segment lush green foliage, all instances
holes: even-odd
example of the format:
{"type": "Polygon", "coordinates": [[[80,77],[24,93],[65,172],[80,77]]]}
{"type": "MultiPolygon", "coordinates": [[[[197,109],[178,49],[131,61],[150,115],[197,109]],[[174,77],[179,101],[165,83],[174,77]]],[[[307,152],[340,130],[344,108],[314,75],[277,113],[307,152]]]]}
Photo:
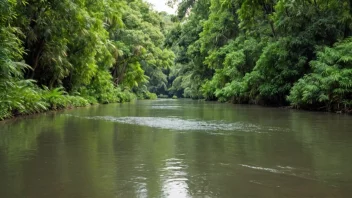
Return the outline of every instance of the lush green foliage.
{"type": "Polygon", "coordinates": [[[157,94],[161,97],[185,97],[246,103],[277,105],[292,105],[298,108],[339,111],[351,111],[352,98],[351,93],[351,69],[352,3],[347,0],[268,0],[264,1],[242,0],[169,0],[170,4],[179,2],[178,16],[171,16],[165,13],[158,13],[152,10],[150,5],[141,0],[1,0],[0,5],[0,120],[19,114],[29,114],[54,109],[83,106],[99,103],[126,102],[139,98],[155,99],[157,94]]]}
{"type": "Polygon", "coordinates": [[[312,72],[299,79],[292,89],[288,98],[292,103],[294,105],[298,107],[311,108],[326,108],[330,110],[333,109],[350,109],[352,106],[352,58],[351,54],[352,46],[352,39],[348,39],[343,42],[337,44],[332,48],[326,47],[317,53],[318,59],[311,62],[312,72]]]}
{"type": "Polygon", "coordinates": [[[352,95],[352,82],[350,57],[352,57],[351,45],[352,27],[352,3],[347,0],[316,0],[312,1],[298,0],[294,1],[282,0],[257,1],[247,0],[202,0],[196,1],[182,0],[179,9],[179,15],[180,20],[168,34],[165,43],[172,48],[176,55],[175,64],[171,70],[169,77],[173,81],[169,92],[178,96],[197,98],[201,97],[210,100],[230,101],[238,103],[248,103],[278,105],[292,105],[299,108],[339,111],[351,111],[352,95]]]}
{"type": "Polygon", "coordinates": [[[155,99],[156,95],[149,92],[167,91],[167,72],[173,64],[174,55],[172,51],[164,47],[164,34],[170,26],[170,16],[164,13],[158,13],[152,10],[150,5],[141,0],[41,0],[1,0],[0,5],[0,120],[9,117],[19,114],[29,114],[54,109],[84,106],[97,103],[126,102],[136,99],[136,94],[141,98],[155,99]]]}

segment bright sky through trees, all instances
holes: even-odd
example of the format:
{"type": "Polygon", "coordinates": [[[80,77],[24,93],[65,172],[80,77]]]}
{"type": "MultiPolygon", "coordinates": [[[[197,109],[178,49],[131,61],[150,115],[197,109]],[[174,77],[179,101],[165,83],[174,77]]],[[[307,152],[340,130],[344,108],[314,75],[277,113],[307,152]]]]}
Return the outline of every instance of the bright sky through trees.
{"type": "Polygon", "coordinates": [[[158,11],[164,11],[170,14],[175,14],[176,9],[176,5],[174,8],[172,8],[167,5],[165,4],[167,4],[167,0],[145,0],[145,1],[150,3],[154,5],[154,9],[158,11]]]}

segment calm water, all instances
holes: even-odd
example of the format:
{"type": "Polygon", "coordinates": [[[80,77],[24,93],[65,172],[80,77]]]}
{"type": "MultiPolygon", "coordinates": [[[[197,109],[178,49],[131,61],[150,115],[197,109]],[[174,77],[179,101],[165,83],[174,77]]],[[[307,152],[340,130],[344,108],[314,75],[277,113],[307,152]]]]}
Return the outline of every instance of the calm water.
{"type": "Polygon", "coordinates": [[[302,197],[317,198],[352,197],[352,116],[278,109],[184,100],[158,100],[156,101],[139,101],[134,103],[103,105],[17,119],[0,123],[0,198],[7,198],[82,198],[176,197],[258,197],[263,198],[302,197]]]}

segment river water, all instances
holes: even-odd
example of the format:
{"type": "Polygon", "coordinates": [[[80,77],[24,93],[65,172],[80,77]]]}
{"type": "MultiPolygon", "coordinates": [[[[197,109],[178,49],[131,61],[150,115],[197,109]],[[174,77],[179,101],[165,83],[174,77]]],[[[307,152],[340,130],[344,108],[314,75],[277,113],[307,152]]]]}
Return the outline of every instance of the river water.
{"type": "Polygon", "coordinates": [[[44,114],[0,122],[0,198],[86,198],[173,197],[177,198],[190,197],[256,197],[260,198],[305,197],[313,198],[352,197],[352,116],[316,112],[309,112],[254,106],[237,105],[188,100],[137,101],[133,103],[103,105],[44,114]]]}

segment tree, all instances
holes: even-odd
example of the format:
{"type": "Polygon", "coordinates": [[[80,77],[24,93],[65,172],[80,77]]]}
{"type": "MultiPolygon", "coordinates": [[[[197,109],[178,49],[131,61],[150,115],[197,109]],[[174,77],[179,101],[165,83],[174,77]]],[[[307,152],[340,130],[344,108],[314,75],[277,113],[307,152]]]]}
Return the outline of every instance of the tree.
{"type": "Polygon", "coordinates": [[[297,107],[325,109],[329,110],[340,109],[344,104],[347,109],[350,99],[350,87],[345,85],[349,72],[329,61],[329,71],[318,78],[318,70],[327,60],[321,57],[330,56],[326,51],[323,56],[322,49],[336,50],[336,61],[344,56],[339,47],[346,44],[335,44],[348,42],[351,35],[351,2],[346,0],[293,0],[210,0],[208,1],[181,1],[179,11],[188,15],[180,14],[182,21],[167,35],[166,44],[173,47],[176,55],[176,65],[171,73],[173,81],[172,91],[179,94],[183,91],[184,96],[197,98],[202,97],[209,100],[231,101],[238,103],[252,103],[268,105],[287,105],[291,104],[297,107]],[[325,98],[324,83],[330,90],[342,89],[344,94],[340,93],[332,98],[331,93],[325,98]],[[324,80],[329,79],[326,74],[337,75],[333,86],[324,80]],[[317,92],[309,92],[305,84],[314,83],[317,92]],[[304,98],[303,93],[311,94],[309,100],[304,98]],[[320,94],[324,99],[312,100],[320,94]],[[321,108],[323,102],[329,101],[329,105],[324,103],[325,107],[321,108]]]}

